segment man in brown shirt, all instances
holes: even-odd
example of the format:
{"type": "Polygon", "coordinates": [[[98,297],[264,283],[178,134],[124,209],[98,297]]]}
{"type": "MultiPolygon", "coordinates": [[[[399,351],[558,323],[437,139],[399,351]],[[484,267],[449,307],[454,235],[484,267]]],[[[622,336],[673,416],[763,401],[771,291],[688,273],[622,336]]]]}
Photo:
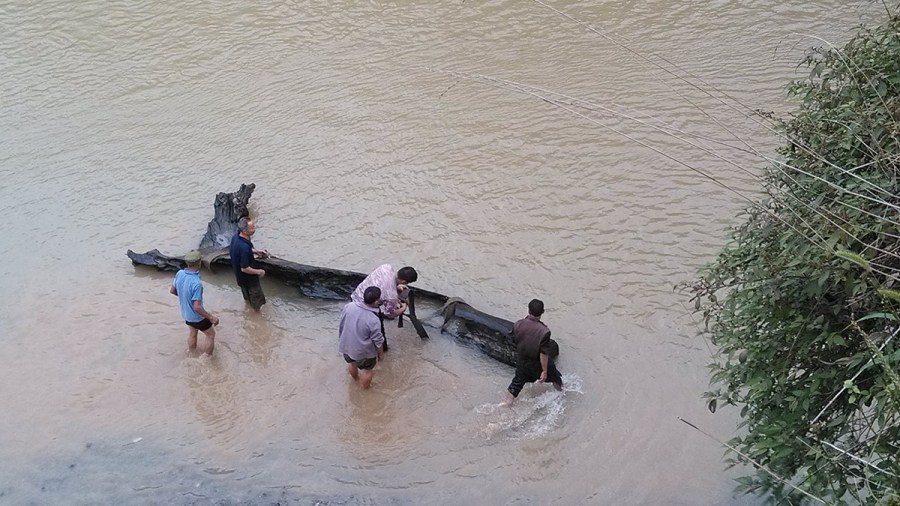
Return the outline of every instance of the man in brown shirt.
{"type": "Polygon", "coordinates": [[[559,354],[558,346],[550,337],[551,331],[540,319],[544,311],[544,303],[540,300],[534,299],[528,304],[529,316],[514,323],[512,336],[517,348],[517,363],[515,376],[509,386],[505,405],[511,405],[526,383],[537,381],[541,383],[549,380],[555,386],[557,390],[561,390],[563,385],[561,375],[554,363],[554,358],[559,354]]]}

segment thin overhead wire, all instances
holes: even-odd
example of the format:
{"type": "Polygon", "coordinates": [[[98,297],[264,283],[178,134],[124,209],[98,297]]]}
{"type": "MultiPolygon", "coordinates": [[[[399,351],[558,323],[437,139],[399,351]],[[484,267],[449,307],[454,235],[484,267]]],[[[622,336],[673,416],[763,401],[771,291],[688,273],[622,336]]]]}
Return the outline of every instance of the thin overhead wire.
{"type": "MultiPolygon", "coordinates": [[[[841,49],[836,47],[828,41],[820,37],[809,34],[798,34],[798,35],[811,38],[829,46],[829,47],[841,60],[847,68],[853,67],[865,77],[867,85],[872,89],[882,106],[888,111],[888,106],[881,95],[877,92],[877,88],[872,82],[870,76],[866,73],[857,65],[851,65],[851,61],[845,57],[845,55],[841,49]]],[[[861,83],[855,80],[853,80],[860,92],[864,92],[861,83]]],[[[892,131],[891,136],[895,142],[900,146],[900,141],[892,131]]]]}
{"type": "MultiPolygon", "coordinates": [[[[597,109],[615,116],[632,120],[638,123],[663,132],[716,156],[730,164],[758,179],[762,179],[759,175],[740,166],[703,146],[694,144],[667,131],[671,130],[686,136],[697,137],[748,154],[754,155],[767,162],[772,163],[773,159],[762,154],[748,143],[743,143],[751,147],[746,149],[735,146],[719,140],[688,133],[652,116],[650,118],[659,121],[661,125],[655,125],[640,119],[588,100],[581,99],[562,93],[532,85],[525,84],[498,78],[491,78],[511,85],[524,87],[559,96],[571,100],[576,103],[571,105],[596,111],[597,109]]],[[[787,172],[780,168],[781,165],[802,173],[809,174],[789,164],[780,161],[775,168],[787,176],[787,172]]],[[[847,170],[852,172],[869,165],[876,163],[880,160],[876,159],[847,170]]],[[[885,203],[879,200],[863,196],[877,203],[885,203]]],[[[887,220],[891,223],[900,226],[898,222],[887,220]]],[[[844,205],[843,201],[835,201],[839,204],[844,205]]]]}
{"type": "MultiPolygon", "coordinates": [[[[858,175],[851,173],[828,160],[804,144],[788,136],[782,132],[759,120],[757,111],[731,95],[719,89],[697,76],[664,57],[655,53],[650,52],[649,54],[704,85],[704,88],[664,66],[626,44],[613,38],[590,25],[540,0],[531,0],[583,27],[644,60],[657,68],[694,88],[740,114],[830,166],[878,189],[888,195],[891,194],[858,175]],[[722,99],[722,95],[747,110],[752,114],[745,114],[738,110],[730,103],[722,99]],[[714,90],[721,96],[711,93],[710,89],[714,90]]],[[[900,206],[896,206],[882,201],[881,203],[900,210],[900,206]]]]}
{"type": "MultiPolygon", "coordinates": [[[[828,251],[826,247],[818,243],[789,222],[761,206],[757,202],[740,191],[724,183],[713,176],[691,165],[660,149],[610,126],[596,120],[571,108],[544,97],[534,92],[523,89],[522,92],[533,96],[591,122],[609,130],[657,153],[702,176],[717,185],[737,195],[748,202],[754,207],[758,207],[776,219],[780,221],[810,242],[828,251]]],[[[468,74],[429,67],[425,67],[429,70],[452,75],[460,78],[471,79],[468,74]]],[[[475,75],[475,77],[491,81],[485,76],[475,75]]]]}
{"type": "MultiPolygon", "coordinates": [[[[578,101],[579,99],[517,82],[479,74],[472,74],[428,67],[428,70],[452,75],[459,79],[478,80],[501,84],[537,98],[547,103],[563,109],[622,136],[658,153],[688,168],[748,201],[754,206],[758,206],[757,202],[705,172],[647,143],[572,109],[569,104],[565,104],[556,99],[548,97],[534,91],[538,90],[578,101]]],[[[757,179],[762,179],[758,175],[717,152],[706,147],[677,136],[656,125],[653,125],[629,115],[621,113],[597,104],[592,104],[612,114],[626,118],[662,132],[720,159],[757,179]]],[[[795,227],[767,209],[765,211],[800,234],[812,243],[829,253],[833,253],[832,249],[824,245],[827,241],[820,233],[789,205],[785,205],[806,228],[818,237],[821,243],[814,241],[795,227]]],[[[874,246],[863,241],[854,234],[846,230],[832,219],[795,195],[787,193],[799,203],[824,219],[836,228],[840,228],[852,239],[866,247],[870,247],[900,260],[900,255],[874,246]]],[[[878,270],[883,275],[899,280],[891,274],[878,270]]],[[[805,170],[794,169],[806,175],[813,176],[805,170]]],[[[773,163],[777,160],[762,156],[773,163]]],[[[779,163],[792,168],[789,164],[779,163]]]]}
{"type": "MultiPolygon", "coordinates": [[[[829,401],[815,417],[810,421],[809,425],[814,425],[828,409],[843,393],[847,389],[846,385],[849,381],[850,385],[866,368],[870,362],[874,359],[870,358],[850,380],[844,384],[844,385],[829,401]]],[[[882,351],[887,344],[900,332],[900,327],[898,327],[881,345],[878,351],[882,351]]]]}
{"type": "Polygon", "coordinates": [[[735,448],[735,447],[724,442],[704,431],[692,423],[678,416],[679,420],[706,436],[750,462],[759,469],[765,472],[784,484],[790,487],[808,497],[824,504],[828,503],[821,498],[789,482],[789,481],[773,472],[763,465],[744,453],[735,448]]]}
{"type": "MultiPolygon", "coordinates": [[[[621,118],[625,118],[662,132],[718,158],[759,180],[763,180],[760,175],[751,171],[705,146],[700,145],[678,136],[666,129],[670,129],[686,135],[682,130],[676,128],[657,118],[650,118],[660,121],[661,125],[655,125],[640,119],[593,102],[539,87],[499,78],[477,75],[478,78],[501,82],[524,91],[521,87],[559,96],[577,102],[572,106],[583,107],[579,104],[587,104],[590,111],[592,107],[621,118]]],[[[801,184],[795,180],[780,166],[784,166],[808,176],[809,173],[784,162],[775,163],[774,159],[764,155],[754,148],[746,149],[730,145],[713,139],[712,142],[716,142],[745,153],[754,155],[765,161],[775,165],[775,168],[791,179],[794,183],[801,184]]],[[[882,219],[900,227],[900,223],[884,218],[882,219]]],[[[556,100],[548,97],[540,96],[545,101],[556,100]]],[[[849,205],[841,201],[834,201],[841,205],[849,205]]],[[[833,185],[837,188],[843,189],[841,186],[833,185]]],[[[881,203],[878,199],[869,199],[881,203]]],[[[857,169],[863,165],[855,167],[852,171],[857,169]]],[[[853,191],[848,193],[856,195],[853,191]]],[[[799,202],[805,205],[804,201],[799,202]]],[[[744,144],[750,146],[748,142],[744,144]]]]}

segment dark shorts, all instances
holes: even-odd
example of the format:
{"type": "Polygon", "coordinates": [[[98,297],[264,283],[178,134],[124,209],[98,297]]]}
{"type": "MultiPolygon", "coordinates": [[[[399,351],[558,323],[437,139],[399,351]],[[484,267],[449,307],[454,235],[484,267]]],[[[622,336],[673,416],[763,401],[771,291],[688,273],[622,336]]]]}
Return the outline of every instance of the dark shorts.
{"type": "Polygon", "coordinates": [[[184,321],[187,325],[201,331],[205,331],[212,327],[212,323],[209,319],[205,318],[198,322],[194,322],[184,321]]]}
{"type": "Polygon", "coordinates": [[[346,362],[349,363],[355,364],[358,369],[364,370],[373,369],[377,362],[377,357],[368,358],[361,360],[356,360],[352,359],[348,354],[342,354],[346,362]]]}
{"type": "MultiPolygon", "coordinates": [[[[532,383],[539,380],[542,371],[540,362],[526,362],[519,359],[516,369],[516,373],[507,390],[516,398],[526,383],[532,383]]],[[[546,382],[555,384],[560,387],[563,385],[561,375],[556,367],[553,359],[550,359],[548,365],[548,372],[546,382]]]]}
{"type": "Polygon", "coordinates": [[[259,277],[253,275],[253,277],[243,282],[238,282],[241,289],[244,300],[249,302],[252,307],[257,311],[266,303],[266,299],[260,284],[259,277]]]}

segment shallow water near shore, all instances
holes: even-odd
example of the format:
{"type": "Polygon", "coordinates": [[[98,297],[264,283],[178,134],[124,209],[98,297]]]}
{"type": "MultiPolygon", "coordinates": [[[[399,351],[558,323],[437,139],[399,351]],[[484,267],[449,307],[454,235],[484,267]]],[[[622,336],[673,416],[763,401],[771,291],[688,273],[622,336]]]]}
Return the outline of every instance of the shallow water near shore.
{"type": "MultiPolygon", "coordinates": [[[[753,174],[765,164],[746,150],[744,141],[770,157],[781,141],[745,111],[790,112],[783,85],[807,71],[796,66],[816,36],[841,45],[858,23],[878,19],[883,7],[872,2],[649,2],[292,2],[278,3],[0,1],[0,209],[4,218],[0,247],[0,504],[756,504],[757,499],[731,495],[739,469],[724,471],[722,446],[677,420],[683,417],[724,441],[734,436],[736,412],[723,408],[711,415],[702,400],[712,348],[700,338],[683,294],[672,289],[714,256],[759,186],[753,174]],[[255,182],[251,211],[259,219],[255,245],[294,262],[365,272],[384,262],[417,267],[422,288],[462,298],[476,308],[511,321],[523,317],[533,296],[546,301],[545,320],[561,347],[562,393],[547,385],[528,385],[512,408],[499,407],[514,370],[438,332],[440,318],[426,318],[432,339],[421,341],[410,326],[387,326],[391,349],[365,393],[348,376],[336,348],[341,302],[306,299],[275,280],[262,280],[269,302],[259,315],[247,309],[230,273],[203,271],[205,306],[222,318],[214,358],[187,353],[186,328],[168,288],[173,275],[132,266],[124,252],[154,249],[177,256],[197,246],[210,218],[215,194],[255,182]],[[555,105],[498,80],[504,79],[576,97],[637,118],[638,122],[597,108],[555,105]],[[661,55],[700,79],[688,84],[637,55],[661,55]],[[731,108],[699,90],[714,87],[742,104],[731,108]],[[664,122],[670,131],[710,148],[705,151],[651,127],[664,122]],[[608,34],[608,40],[544,4],[608,34]]],[[[438,311],[424,304],[420,317],[438,311]]]]}

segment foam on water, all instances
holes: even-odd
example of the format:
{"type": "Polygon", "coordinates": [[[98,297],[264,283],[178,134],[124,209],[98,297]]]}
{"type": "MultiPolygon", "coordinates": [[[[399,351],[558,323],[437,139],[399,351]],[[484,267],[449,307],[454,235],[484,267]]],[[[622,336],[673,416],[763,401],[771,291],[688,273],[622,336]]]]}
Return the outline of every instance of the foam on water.
{"type": "Polygon", "coordinates": [[[574,394],[583,394],[581,378],[575,374],[563,374],[563,391],[558,391],[550,384],[530,384],[522,391],[512,406],[491,403],[478,406],[474,410],[478,418],[476,432],[478,436],[488,440],[499,438],[518,439],[527,439],[540,437],[552,432],[561,424],[566,405],[574,399],[574,394]]]}

